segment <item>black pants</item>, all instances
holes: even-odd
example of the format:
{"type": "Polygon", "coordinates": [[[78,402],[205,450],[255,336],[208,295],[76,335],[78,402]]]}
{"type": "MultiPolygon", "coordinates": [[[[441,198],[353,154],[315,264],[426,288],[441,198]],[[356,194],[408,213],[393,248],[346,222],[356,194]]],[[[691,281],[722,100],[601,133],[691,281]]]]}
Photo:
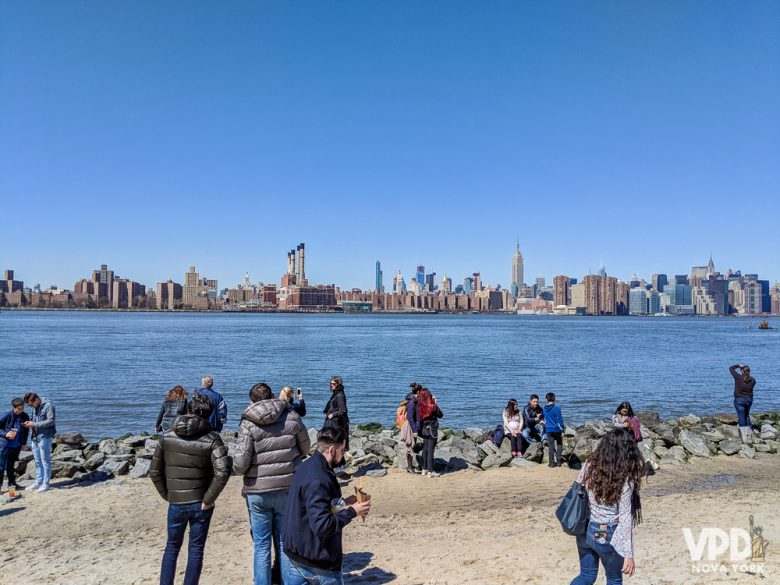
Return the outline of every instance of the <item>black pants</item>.
{"type": "Polygon", "coordinates": [[[434,471],[434,453],[437,442],[437,438],[429,438],[425,437],[424,440],[422,455],[422,464],[423,470],[430,471],[434,471]]]}
{"type": "Polygon", "coordinates": [[[522,452],[522,441],[523,439],[521,435],[519,434],[515,436],[510,433],[509,437],[511,445],[511,452],[522,452]]]}
{"type": "Polygon", "coordinates": [[[563,447],[562,442],[562,432],[547,432],[548,446],[548,456],[550,463],[561,464],[562,462],[562,451],[563,447]]]}
{"type": "MultiPolygon", "coordinates": [[[[16,485],[15,466],[19,458],[21,447],[16,448],[6,448],[6,465],[5,469],[7,474],[9,486],[16,485]]],[[[2,485],[3,477],[0,475],[0,485],[2,485]]]]}

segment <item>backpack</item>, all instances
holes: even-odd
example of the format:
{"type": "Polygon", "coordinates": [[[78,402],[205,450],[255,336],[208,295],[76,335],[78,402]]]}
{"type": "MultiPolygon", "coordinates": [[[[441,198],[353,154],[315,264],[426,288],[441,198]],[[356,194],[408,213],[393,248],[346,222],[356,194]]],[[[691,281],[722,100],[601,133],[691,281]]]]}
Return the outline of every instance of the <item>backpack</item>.
{"type": "Polygon", "coordinates": [[[503,425],[498,425],[490,437],[490,439],[495,445],[500,447],[505,437],[505,433],[503,425]]]}
{"type": "Polygon", "coordinates": [[[403,425],[403,424],[407,419],[407,410],[405,404],[401,404],[398,408],[396,414],[396,426],[400,429],[403,425]]]}

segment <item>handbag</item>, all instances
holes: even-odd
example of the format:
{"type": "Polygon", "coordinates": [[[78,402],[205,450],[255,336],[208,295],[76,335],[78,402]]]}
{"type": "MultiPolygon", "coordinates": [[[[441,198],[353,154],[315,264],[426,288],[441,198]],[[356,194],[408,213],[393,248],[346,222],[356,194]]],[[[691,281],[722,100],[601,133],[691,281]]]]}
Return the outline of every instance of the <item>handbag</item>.
{"type": "Polygon", "coordinates": [[[585,486],[575,481],[567,493],[564,497],[556,511],[556,516],[560,522],[563,530],[567,535],[577,536],[585,534],[590,518],[590,511],[588,495],[585,486]]]}

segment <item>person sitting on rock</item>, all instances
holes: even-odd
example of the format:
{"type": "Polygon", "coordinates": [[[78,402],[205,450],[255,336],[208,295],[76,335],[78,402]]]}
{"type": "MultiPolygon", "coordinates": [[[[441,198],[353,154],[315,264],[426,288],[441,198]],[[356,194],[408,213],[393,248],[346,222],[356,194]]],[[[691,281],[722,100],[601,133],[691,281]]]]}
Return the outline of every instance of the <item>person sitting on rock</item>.
{"type": "Polygon", "coordinates": [[[155,427],[157,433],[162,433],[170,431],[176,418],[181,415],[186,413],[187,407],[187,392],[182,386],[177,385],[168,392],[159,412],[155,427]]]}
{"type": "Polygon", "coordinates": [[[518,403],[516,399],[510,399],[502,414],[504,431],[505,435],[510,438],[511,452],[513,457],[522,457],[522,444],[523,417],[520,412],[518,403]]]}
{"type": "Polygon", "coordinates": [[[198,585],[202,569],[204,550],[216,499],[227,483],[230,475],[230,468],[226,448],[220,436],[208,422],[214,406],[205,394],[195,394],[188,406],[188,414],[179,416],[175,421],[171,432],[163,434],[153,455],[150,470],[150,477],[161,497],[169,503],[167,519],[168,537],[162,561],[160,579],[160,585],[173,585],[177,560],[187,526],[190,527],[187,564],[183,585],[198,585]]]}
{"type": "Polygon", "coordinates": [[[640,442],[642,437],[640,428],[641,424],[639,420],[635,415],[630,403],[628,402],[622,402],[617,408],[612,418],[613,425],[618,428],[622,428],[631,431],[636,441],[640,442]]]}
{"type": "Polygon", "coordinates": [[[542,409],[539,404],[539,398],[537,394],[532,394],[527,405],[524,407],[523,412],[524,423],[522,433],[523,438],[530,444],[534,443],[538,440],[546,441],[545,425],[544,414],[542,409]]]}

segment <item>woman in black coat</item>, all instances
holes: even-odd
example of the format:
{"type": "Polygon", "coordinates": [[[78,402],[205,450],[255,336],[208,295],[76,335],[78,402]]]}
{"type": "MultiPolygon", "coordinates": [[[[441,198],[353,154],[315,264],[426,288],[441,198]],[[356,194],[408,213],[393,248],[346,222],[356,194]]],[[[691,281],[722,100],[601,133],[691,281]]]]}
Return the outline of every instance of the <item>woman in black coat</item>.
{"type": "Polygon", "coordinates": [[[338,376],[334,376],[330,382],[330,388],[332,393],[324,409],[325,418],[324,427],[335,426],[344,429],[347,437],[346,442],[346,450],[349,451],[349,421],[347,403],[342,379],[338,376]]]}

